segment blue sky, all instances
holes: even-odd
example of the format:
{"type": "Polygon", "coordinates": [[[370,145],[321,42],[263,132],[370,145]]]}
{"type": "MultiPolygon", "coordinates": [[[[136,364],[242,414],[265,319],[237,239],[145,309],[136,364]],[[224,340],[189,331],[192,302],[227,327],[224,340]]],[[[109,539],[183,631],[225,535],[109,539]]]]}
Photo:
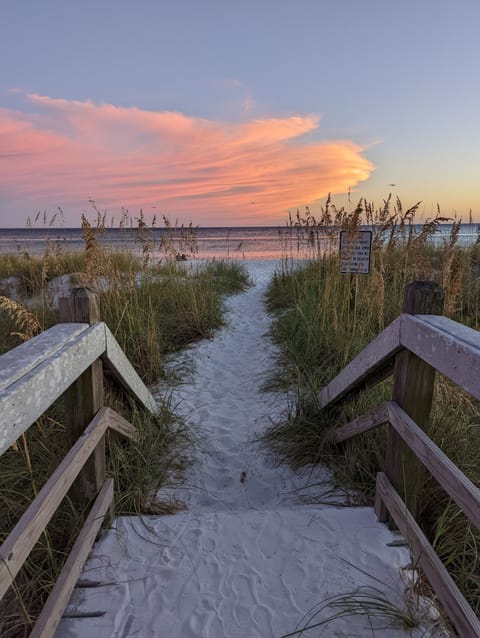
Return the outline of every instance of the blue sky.
{"type": "Polygon", "coordinates": [[[438,201],[444,214],[480,218],[480,130],[479,45],[480,3],[473,1],[303,0],[183,1],[0,1],[0,225],[19,226],[37,210],[63,208],[69,225],[77,225],[90,196],[114,214],[126,205],[131,212],[159,213],[200,224],[282,223],[292,207],[315,206],[332,190],[336,202],[343,203],[349,186],[354,200],[362,196],[379,203],[392,190],[407,206],[421,199],[423,216],[433,215],[438,201]]]}

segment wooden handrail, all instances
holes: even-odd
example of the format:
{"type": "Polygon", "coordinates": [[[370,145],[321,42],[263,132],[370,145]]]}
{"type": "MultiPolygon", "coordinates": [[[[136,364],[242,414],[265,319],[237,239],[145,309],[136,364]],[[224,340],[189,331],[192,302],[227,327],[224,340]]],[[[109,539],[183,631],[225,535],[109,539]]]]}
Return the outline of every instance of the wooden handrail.
{"type": "Polygon", "coordinates": [[[380,501],[385,504],[388,510],[392,515],[401,532],[411,547],[418,563],[428,578],[434,590],[460,635],[465,638],[475,638],[480,635],[480,621],[454,582],[411,514],[384,473],[380,472],[377,476],[376,499],[376,511],[380,521],[382,517],[381,512],[380,501]]]}
{"type": "Polygon", "coordinates": [[[80,323],[76,324],[68,323],[60,323],[0,356],[0,391],[11,385],[48,359],[89,328],[88,324],[80,323]]]}
{"type": "Polygon", "coordinates": [[[109,408],[102,408],[75,444],[61,462],[0,547],[0,599],[3,596],[51,519],[64,497],[105,433],[109,426],[123,434],[127,431],[132,429],[128,422],[109,408]]]}
{"type": "Polygon", "coordinates": [[[154,398],[137,373],[123,351],[108,327],[104,323],[105,329],[105,351],[102,356],[103,362],[118,382],[126,390],[146,409],[152,413],[158,412],[158,406],[154,398]]]}
{"type": "MultiPolygon", "coordinates": [[[[103,324],[99,323],[87,328],[73,339],[69,339],[67,343],[60,349],[45,360],[9,385],[0,394],[0,455],[43,414],[89,366],[99,358],[105,350],[105,332],[103,324]]],[[[0,367],[2,363],[3,354],[0,358],[0,367]]],[[[53,327],[53,337],[57,334],[53,327]]]]}
{"type": "Polygon", "coordinates": [[[435,444],[428,435],[430,406],[432,401],[435,372],[439,372],[476,398],[480,400],[480,332],[437,314],[409,314],[418,310],[425,311],[431,302],[430,312],[440,312],[443,301],[441,290],[434,284],[417,282],[406,288],[404,312],[340,372],[319,394],[319,402],[322,407],[335,403],[362,389],[369,380],[372,386],[379,378],[378,370],[384,370],[389,357],[395,357],[393,391],[394,401],[387,401],[365,414],[330,432],[329,437],[333,443],[340,443],[374,428],[389,424],[385,470],[377,475],[375,507],[379,519],[384,521],[391,516],[413,548],[413,552],[452,621],[462,636],[480,636],[480,622],[452,579],[415,521],[415,513],[418,506],[418,484],[423,484],[421,468],[426,468],[473,524],[480,530],[480,490],[435,444]],[[403,492],[411,512],[398,492],[403,492]]]}
{"type": "Polygon", "coordinates": [[[158,407],[155,400],[130,363],[107,326],[101,321],[89,327],[85,324],[59,324],[0,357],[1,381],[4,387],[0,392],[0,455],[43,414],[88,367],[100,357],[104,359],[108,367],[112,369],[117,380],[138,400],[141,405],[152,413],[158,412],[158,407]],[[7,374],[7,370],[12,370],[11,376],[7,374]],[[45,349],[43,356],[41,350],[45,349]]]}
{"type": "MultiPolygon", "coordinates": [[[[393,371],[393,367],[387,364],[401,347],[400,338],[400,327],[402,316],[396,319],[368,345],[326,386],[319,393],[319,405],[324,408],[344,398],[347,394],[366,383],[370,377],[375,375],[383,367],[387,367],[387,375],[393,371]]],[[[377,382],[386,377],[376,378],[377,382]]]]}
{"type": "Polygon", "coordinates": [[[29,638],[49,638],[53,636],[79,577],[84,564],[113,499],[113,479],[107,479],[99,493],[82,529],[44,606],[31,633],[29,638]]]}
{"type": "Polygon", "coordinates": [[[480,377],[480,332],[445,317],[425,315],[402,315],[400,331],[400,345],[414,354],[451,380],[477,399],[480,399],[480,385],[477,381],[480,377]]]}
{"type": "Polygon", "coordinates": [[[330,434],[329,440],[333,443],[340,443],[351,438],[382,425],[388,423],[389,415],[388,404],[385,402],[379,406],[371,410],[364,415],[357,417],[348,423],[340,427],[334,429],[330,434]]]}
{"type": "Polygon", "coordinates": [[[389,402],[388,407],[390,424],[398,433],[403,440],[437,481],[462,510],[469,520],[480,530],[480,490],[423,431],[395,402],[389,402]]]}
{"type": "Polygon", "coordinates": [[[64,396],[67,436],[71,442],[71,448],[0,547],[0,600],[10,586],[67,493],[72,502],[82,507],[93,504],[62,571],[33,630],[32,636],[48,638],[53,634],[93,542],[109,510],[113,514],[113,480],[106,478],[105,434],[109,428],[133,440],[137,434],[134,427],[121,416],[108,407],[103,407],[103,361],[118,382],[145,408],[152,413],[158,413],[157,403],[130,363],[107,326],[101,321],[95,295],[86,288],[73,289],[71,298],[61,300],[60,311],[64,321],[0,357],[0,457],[60,396],[64,396]]]}
{"type": "Polygon", "coordinates": [[[395,429],[403,440],[446,492],[462,510],[469,520],[480,530],[480,490],[442,451],[394,401],[387,401],[367,413],[332,431],[330,440],[335,443],[340,443],[382,425],[387,424],[395,429]]]}
{"type": "MultiPolygon", "coordinates": [[[[478,399],[480,399],[480,385],[477,381],[480,377],[480,332],[476,331],[448,318],[432,315],[411,315],[403,313],[398,317],[363,350],[333,379],[319,393],[319,405],[324,408],[341,400],[350,392],[362,386],[402,349],[407,349],[478,399]]],[[[384,377],[375,379],[378,383],[384,377]]],[[[388,371],[393,373],[393,366],[388,371]]]]}

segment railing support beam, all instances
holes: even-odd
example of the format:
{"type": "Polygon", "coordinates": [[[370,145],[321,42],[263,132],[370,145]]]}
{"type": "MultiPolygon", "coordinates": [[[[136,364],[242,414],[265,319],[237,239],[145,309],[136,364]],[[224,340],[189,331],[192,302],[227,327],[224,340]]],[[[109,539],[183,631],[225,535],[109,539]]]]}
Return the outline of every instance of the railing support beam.
{"type": "MultiPolygon", "coordinates": [[[[422,430],[428,433],[435,378],[435,369],[407,350],[403,350],[396,354],[394,372],[393,399],[422,430]]],[[[385,472],[393,486],[403,498],[413,516],[417,517],[421,496],[421,488],[423,484],[424,470],[414,455],[405,445],[396,431],[390,427],[388,438],[385,465],[385,472]]],[[[409,314],[443,314],[444,293],[440,286],[432,282],[415,281],[406,287],[402,312],[409,314]]],[[[386,520],[386,512],[382,507],[381,518],[386,520]]]]}
{"type": "MultiPolygon", "coordinates": [[[[93,418],[103,405],[104,400],[103,385],[103,370],[101,360],[96,360],[65,393],[65,417],[68,441],[70,447],[75,443],[93,418]]],[[[103,436],[72,489],[72,498],[76,501],[77,505],[83,509],[94,499],[101,489],[106,477],[105,439],[103,436]]],[[[95,294],[87,288],[74,288],[71,297],[59,300],[60,318],[62,322],[87,323],[91,325],[101,319],[95,294]]]]}

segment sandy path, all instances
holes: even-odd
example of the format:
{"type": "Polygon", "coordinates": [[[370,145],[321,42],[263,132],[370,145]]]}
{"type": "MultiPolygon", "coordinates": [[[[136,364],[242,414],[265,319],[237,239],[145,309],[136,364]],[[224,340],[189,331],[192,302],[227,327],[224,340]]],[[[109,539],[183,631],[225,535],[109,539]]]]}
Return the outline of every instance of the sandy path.
{"type": "MultiPolygon", "coordinates": [[[[196,369],[189,381],[176,391],[183,410],[199,435],[198,458],[188,474],[186,486],[174,492],[188,504],[188,511],[172,516],[116,519],[115,528],[104,533],[81,577],[97,583],[96,587],[79,587],[75,591],[68,611],[84,614],[99,612],[95,617],[62,619],[57,637],[164,636],[170,638],[277,638],[299,627],[303,616],[324,598],[368,585],[382,589],[393,603],[403,606],[403,588],[399,567],[410,561],[407,550],[389,545],[395,537],[386,527],[378,523],[371,508],[348,508],[304,504],[297,491],[307,481],[284,466],[276,468],[256,438],[284,407],[282,399],[260,392],[261,380],[273,364],[273,348],[266,336],[269,323],[262,304],[262,295],[273,271],[273,263],[248,263],[256,284],[250,290],[229,300],[229,325],[212,340],[197,344],[190,352],[196,369]]],[[[425,634],[390,628],[364,617],[352,617],[305,633],[309,636],[374,636],[390,637],[425,634]]],[[[326,471],[309,478],[315,482],[328,478],[326,471]]]]}
{"type": "MultiPolygon", "coordinates": [[[[258,441],[259,436],[273,419],[285,409],[285,397],[262,392],[261,385],[271,368],[274,349],[268,337],[270,321],[263,308],[263,295],[274,271],[275,262],[248,262],[256,285],[246,292],[229,299],[229,324],[210,341],[203,341],[187,354],[192,353],[195,372],[174,394],[179,403],[178,409],[194,427],[198,440],[198,451],[196,463],[186,481],[185,489],[175,490],[193,511],[207,511],[270,508],[298,501],[298,494],[292,493],[301,488],[304,495],[309,492],[305,489],[306,477],[300,477],[285,466],[277,467],[258,441]]],[[[326,481],[328,474],[324,472],[314,480],[326,481]]]]}

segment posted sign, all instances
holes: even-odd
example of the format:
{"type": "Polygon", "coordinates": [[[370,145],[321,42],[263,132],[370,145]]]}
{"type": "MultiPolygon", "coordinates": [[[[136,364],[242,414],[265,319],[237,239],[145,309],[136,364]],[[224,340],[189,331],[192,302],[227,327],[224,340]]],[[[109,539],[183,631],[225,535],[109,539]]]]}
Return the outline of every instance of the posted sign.
{"type": "Polygon", "coordinates": [[[340,231],[340,252],[339,257],[340,269],[340,273],[344,274],[348,273],[357,274],[369,274],[370,268],[372,237],[372,231],[359,231],[352,236],[347,234],[347,231],[340,231]]]}

